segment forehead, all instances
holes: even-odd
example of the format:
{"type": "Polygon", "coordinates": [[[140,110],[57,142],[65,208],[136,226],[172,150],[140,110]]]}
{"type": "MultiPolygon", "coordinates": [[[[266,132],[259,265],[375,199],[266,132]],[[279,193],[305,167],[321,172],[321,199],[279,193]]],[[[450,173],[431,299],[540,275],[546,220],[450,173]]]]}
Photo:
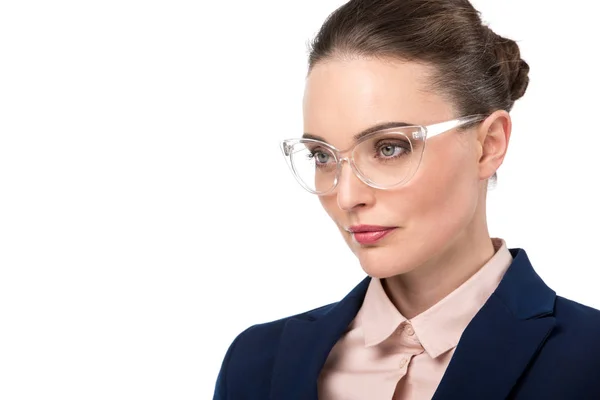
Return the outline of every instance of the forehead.
{"type": "Polygon", "coordinates": [[[376,124],[398,121],[424,125],[452,118],[453,111],[450,103],[429,88],[429,83],[434,70],[430,67],[421,63],[359,58],[351,60],[329,60],[316,65],[307,78],[303,102],[304,132],[322,137],[334,145],[343,147],[350,144],[351,138],[358,132],[376,124]]]}

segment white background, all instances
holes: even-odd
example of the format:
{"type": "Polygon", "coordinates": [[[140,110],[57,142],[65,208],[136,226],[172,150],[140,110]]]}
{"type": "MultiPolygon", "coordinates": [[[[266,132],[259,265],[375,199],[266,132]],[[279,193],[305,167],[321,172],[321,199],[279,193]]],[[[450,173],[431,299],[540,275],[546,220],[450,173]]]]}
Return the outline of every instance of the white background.
{"type": "MultiPolygon", "coordinates": [[[[344,2],[339,0],[285,1],[7,1],[0,2],[0,399],[210,399],[222,358],[234,337],[248,326],[303,311],[341,299],[365,275],[314,196],[304,192],[293,180],[278,149],[278,140],[302,134],[301,104],[307,53],[306,46],[328,14],[344,2]]],[[[489,194],[490,234],[505,238],[509,246],[525,248],[539,274],[560,294],[599,309],[597,227],[600,223],[598,96],[600,89],[597,62],[598,23],[588,0],[556,1],[482,0],[474,2],[495,31],[519,41],[524,57],[531,65],[531,86],[513,110],[514,129],[509,152],[499,172],[499,187],[489,194]]]]}

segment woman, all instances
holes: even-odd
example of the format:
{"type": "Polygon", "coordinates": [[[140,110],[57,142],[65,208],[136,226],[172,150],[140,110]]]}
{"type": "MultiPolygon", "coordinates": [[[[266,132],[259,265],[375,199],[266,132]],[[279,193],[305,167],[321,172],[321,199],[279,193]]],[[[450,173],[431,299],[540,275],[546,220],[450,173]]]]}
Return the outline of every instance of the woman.
{"type": "Polygon", "coordinates": [[[510,108],[526,92],[529,68],[514,41],[498,36],[483,24],[469,0],[352,0],[330,15],[312,44],[304,101],[304,137],[282,141],[281,148],[298,182],[318,198],[369,276],[340,302],[277,321],[252,326],[238,336],[227,351],[216,385],[215,399],[507,399],[600,399],[600,312],[555,295],[536,274],[523,249],[508,248],[504,240],[489,236],[486,220],[486,192],[506,154],[511,132],[510,108]]]}

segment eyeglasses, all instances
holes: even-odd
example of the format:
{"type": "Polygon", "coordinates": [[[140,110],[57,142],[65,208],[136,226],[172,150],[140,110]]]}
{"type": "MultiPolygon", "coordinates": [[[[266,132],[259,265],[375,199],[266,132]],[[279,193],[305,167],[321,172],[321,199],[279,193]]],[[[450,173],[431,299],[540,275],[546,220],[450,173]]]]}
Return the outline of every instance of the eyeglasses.
{"type": "Polygon", "coordinates": [[[350,149],[342,151],[323,141],[309,138],[283,140],[280,144],[281,150],[293,174],[302,187],[313,194],[324,195],[333,191],[338,184],[343,161],[347,161],[356,176],[364,183],[374,188],[381,189],[395,188],[407,183],[415,174],[420,164],[427,139],[457,128],[466,127],[466,125],[484,120],[486,115],[471,115],[448,121],[425,126],[414,125],[389,128],[371,133],[359,139],[350,149]],[[350,153],[349,157],[342,157],[342,153],[350,153]]]}

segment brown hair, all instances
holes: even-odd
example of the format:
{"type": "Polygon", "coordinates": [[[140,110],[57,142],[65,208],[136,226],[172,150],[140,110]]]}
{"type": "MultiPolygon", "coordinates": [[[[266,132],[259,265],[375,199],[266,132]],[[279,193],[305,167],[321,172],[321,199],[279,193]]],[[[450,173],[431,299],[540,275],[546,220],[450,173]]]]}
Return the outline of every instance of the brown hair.
{"type": "Polygon", "coordinates": [[[499,109],[510,111],[515,101],[525,93],[529,80],[529,65],[521,59],[518,45],[512,40],[501,37],[482,23],[479,13],[468,0],[351,0],[329,16],[310,45],[309,73],[316,64],[329,59],[359,56],[422,62],[433,66],[436,72],[432,80],[432,89],[438,90],[448,98],[462,115],[487,114],[499,109]]]}

